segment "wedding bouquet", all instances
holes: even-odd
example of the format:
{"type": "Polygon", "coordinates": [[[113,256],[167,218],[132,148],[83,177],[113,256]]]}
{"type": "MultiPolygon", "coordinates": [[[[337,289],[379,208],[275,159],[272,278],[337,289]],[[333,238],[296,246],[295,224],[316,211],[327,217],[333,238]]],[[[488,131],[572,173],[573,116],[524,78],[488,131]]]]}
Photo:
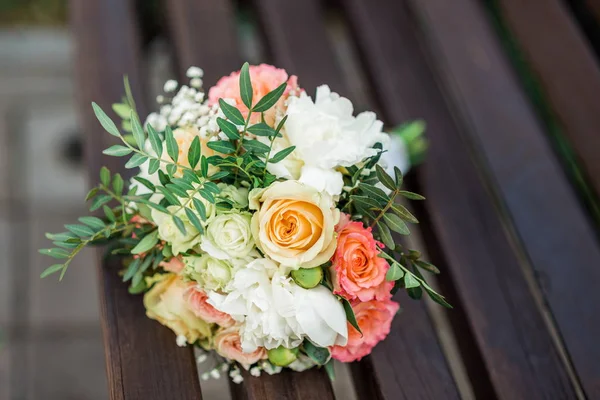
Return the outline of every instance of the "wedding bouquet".
{"type": "Polygon", "coordinates": [[[95,102],[92,106],[102,127],[122,142],[103,151],[110,156],[129,157],[126,168],[140,168],[127,187],[122,177],[102,167],[99,185],[89,192],[90,211],[103,211],[103,216],[80,217],[80,224],[65,225],[67,232],[46,235],[57,247],[40,251],[62,261],[44,270],[42,277],[59,272],[61,280],[74,256],[86,245],[106,245],[110,254],[125,255],[122,276],[132,294],[142,294],[147,316],[174,330],[178,345],[197,345],[214,356],[216,364],[204,377],[228,372],[235,382],[242,381],[240,366],[254,375],[278,373],[284,367],[299,371],[321,365],[332,375],[332,358],[346,363],[364,358],[388,334],[399,305],[391,299],[396,290],[405,289],[412,298],[420,298],[424,290],[437,303],[449,306],[427,283],[422,272],[439,273],[434,266],[420,259],[420,253],[395,242],[392,232],[409,235],[407,224],[418,222],[398,199],[423,200],[422,196],[402,189],[403,170],[422,156],[425,145],[420,121],[403,126],[398,134],[388,135],[372,111],[353,115],[353,104],[324,85],[317,88],[314,99],[298,86],[297,78],[269,65],[249,66],[246,62],[241,70],[223,78],[206,93],[202,89],[202,69],[189,68],[190,85],[178,89],[175,80],[165,83],[165,94],[158,97],[161,112],[150,114],[142,127],[126,78],[124,102],[112,106],[122,121],[121,130],[95,102]]]}

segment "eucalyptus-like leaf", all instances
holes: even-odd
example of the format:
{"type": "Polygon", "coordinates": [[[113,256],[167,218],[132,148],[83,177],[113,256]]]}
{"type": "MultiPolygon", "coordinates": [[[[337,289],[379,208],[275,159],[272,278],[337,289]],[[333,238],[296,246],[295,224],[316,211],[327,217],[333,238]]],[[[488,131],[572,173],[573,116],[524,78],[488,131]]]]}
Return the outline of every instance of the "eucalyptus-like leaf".
{"type": "Polygon", "coordinates": [[[148,206],[156,210],[166,214],[169,214],[169,212],[166,208],[161,205],[147,200],[142,199],[137,201],[148,206]]]}
{"type": "Polygon", "coordinates": [[[116,217],[114,213],[111,208],[105,205],[103,207],[103,211],[105,215],[110,222],[114,222],[116,221],[116,217]]]}
{"type": "Polygon", "coordinates": [[[130,107],[135,111],[136,107],[131,88],[128,76],[126,74],[123,79],[124,86],[126,98],[130,107]]]}
{"type": "Polygon", "coordinates": [[[116,173],[113,177],[112,182],[112,186],[115,193],[119,196],[122,194],[124,186],[124,182],[122,176],[118,173],[116,173]]]}
{"type": "Polygon", "coordinates": [[[188,161],[190,165],[191,168],[194,169],[198,163],[200,159],[201,153],[201,148],[200,139],[197,135],[193,140],[190,146],[188,153],[188,161]]]}
{"type": "Polygon", "coordinates": [[[434,265],[430,263],[420,260],[416,260],[414,263],[420,268],[428,271],[435,274],[439,274],[440,270],[434,265]]]}
{"type": "Polygon", "coordinates": [[[353,202],[355,205],[366,208],[368,210],[378,210],[381,208],[379,204],[374,200],[369,197],[365,196],[351,195],[350,198],[353,202]]]}
{"type": "Polygon", "coordinates": [[[142,154],[139,153],[135,153],[125,165],[125,167],[129,169],[133,168],[138,167],[142,164],[148,160],[148,157],[142,154]]]}
{"type": "Polygon", "coordinates": [[[393,211],[401,218],[407,221],[414,223],[418,223],[418,222],[417,218],[408,211],[405,207],[401,205],[396,203],[391,206],[392,211],[393,211]]]}
{"type": "Polygon", "coordinates": [[[258,154],[264,154],[268,152],[269,152],[270,148],[269,146],[263,143],[253,139],[244,139],[242,143],[243,143],[244,148],[248,151],[258,154]]]}
{"type": "Polygon", "coordinates": [[[143,150],[145,141],[145,134],[138,117],[132,109],[130,117],[132,124],[132,132],[136,143],[139,149],[143,150]]]}
{"type": "Polygon", "coordinates": [[[98,209],[104,205],[112,200],[112,196],[104,194],[103,195],[99,195],[93,199],[91,204],[90,207],[90,211],[94,211],[98,209]]]}
{"type": "Polygon", "coordinates": [[[207,177],[209,168],[209,166],[207,158],[204,156],[202,156],[201,159],[201,174],[203,177],[207,177]]]}
{"type": "Polygon", "coordinates": [[[167,172],[169,176],[169,177],[173,177],[177,171],[177,166],[174,164],[168,164],[166,168],[167,172]]]}
{"type": "Polygon", "coordinates": [[[406,272],[404,278],[404,284],[406,289],[412,288],[420,286],[420,283],[412,273],[408,272],[406,272]]]}
{"type": "Polygon", "coordinates": [[[100,170],[100,179],[103,185],[108,187],[110,184],[111,176],[110,172],[107,167],[103,166],[100,170]]]}
{"type": "Polygon", "coordinates": [[[174,137],[173,133],[170,127],[168,125],[165,130],[165,139],[166,143],[167,153],[173,162],[178,163],[179,150],[177,142],[174,137]]]}
{"type": "Polygon", "coordinates": [[[374,167],[376,167],[376,173],[377,177],[380,182],[381,183],[390,190],[394,191],[396,189],[396,185],[394,179],[378,164],[374,167]]]}
{"type": "Polygon", "coordinates": [[[355,314],[350,303],[347,299],[343,298],[341,298],[343,306],[346,316],[347,320],[361,335],[362,337],[362,331],[356,319],[356,318],[355,314]]]}
{"type": "Polygon", "coordinates": [[[183,178],[173,178],[172,183],[176,185],[180,188],[186,191],[190,190],[194,190],[194,186],[189,182],[191,181],[186,180],[183,178]]]}
{"type": "Polygon", "coordinates": [[[200,195],[208,201],[213,204],[215,203],[215,199],[212,192],[206,189],[200,189],[199,192],[200,195]]]}
{"type": "Polygon", "coordinates": [[[425,200],[425,197],[419,194],[408,191],[401,190],[400,192],[399,190],[399,194],[411,200],[425,200]]]}
{"type": "Polygon", "coordinates": [[[172,218],[175,224],[179,230],[183,235],[186,235],[186,230],[185,226],[183,222],[178,216],[174,215],[173,214],[172,218]]]}
{"type": "Polygon", "coordinates": [[[232,143],[228,141],[211,141],[207,142],[207,147],[219,153],[226,154],[231,154],[235,153],[236,149],[232,143]]]}
{"type": "Polygon", "coordinates": [[[145,253],[152,249],[158,242],[158,230],[155,230],[143,237],[141,241],[131,250],[131,254],[140,254],[145,253]]]}
{"type": "Polygon", "coordinates": [[[53,248],[51,249],[41,249],[40,248],[39,253],[45,255],[55,258],[60,259],[64,259],[69,257],[71,253],[68,251],[64,249],[57,248],[53,248]]]}
{"type": "Polygon", "coordinates": [[[392,213],[387,213],[383,215],[383,219],[389,228],[394,231],[403,235],[409,235],[410,233],[409,229],[406,224],[401,218],[396,215],[392,213]]]}
{"type": "Polygon", "coordinates": [[[93,187],[87,194],[85,198],[85,202],[86,202],[93,198],[98,194],[99,188],[97,187],[93,187]]]}
{"type": "Polygon", "coordinates": [[[277,135],[277,133],[275,130],[265,123],[260,123],[250,126],[247,130],[247,131],[257,136],[269,137],[273,137],[277,135]]]}
{"type": "Polygon", "coordinates": [[[122,103],[115,103],[111,105],[113,110],[120,118],[125,119],[129,119],[130,117],[131,108],[128,104],[122,103]]]}
{"type": "Polygon", "coordinates": [[[55,264],[47,268],[40,274],[40,278],[44,278],[50,275],[62,270],[64,266],[63,264],[55,264]]]}
{"type": "Polygon", "coordinates": [[[237,125],[245,125],[245,120],[241,113],[236,107],[229,104],[225,101],[223,99],[219,99],[219,105],[222,111],[226,118],[232,122],[237,125]]]}
{"type": "Polygon", "coordinates": [[[387,272],[386,275],[386,280],[389,281],[396,281],[400,279],[404,276],[404,272],[399,266],[397,263],[391,263],[390,267],[387,272]]]}
{"type": "Polygon", "coordinates": [[[198,232],[203,233],[204,229],[200,220],[196,214],[190,209],[185,207],[185,211],[186,215],[192,224],[198,231],[198,232]]]}
{"type": "Polygon", "coordinates": [[[110,134],[119,138],[121,135],[116,125],[96,103],[92,101],[92,106],[97,119],[98,119],[104,129],[110,134]]]}
{"type": "Polygon", "coordinates": [[[160,167],[160,160],[158,159],[150,159],[149,163],[148,172],[151,175],[155,174],[159,169],[160,167]]]}
{"type": "Polygon", "coordinates": [[[287,121],[288,115],[285,115],[278,124],[275,130],[279,133],[287,121]]]}
{"type": "Polygon", "coordinates": [[[366,196],[370,197],[374,200],[381,204],[382,206],[386,205],[389,201],[389,196],[386,195],[384,191],[372,185],[364,183],[359,183],[358,187],[366,196]]]}
{"type": "Polygon", "coordinates": [[[290,146],[276,153],[273,157],[268,160],[269,163],[277,163],[283,160],[294,151],[296,147],[294,146],[290,146]]]}
{"type": "Polygon", "coordinates": [[[409,296],[410,297],[415,300],[419,300],[423,297],[422,296],[423,291],[421,287],[413,287],[411,288],[407,288],[406,290],[409,296]]]}
{"type": "Polygon", "coordinates": [[[217,119],[217,123],[222,132],[230,139],[233,140],[237,140],[241,137],[236,126],[232,123],[222,118],[218,117],[217,119]]]}
{"type": "Polygon", "coordinates": [[[249,70],[249,65],[246,61],[243,65],[241,69],[239,78],[240,94],[242,101],[250,111],[252,108],[253,92],[249,70]]]}
{"type": "Polygon", "coordinates": [[[146,126],[148,133],[150,143],[153,150],[159,158],[160,158],[162,154],[163,148],[162,142],[158,134],[154,128],[149,124],[146,124],[146,126]]]}
{"type": "Polygon", "coordinates": [[[132,151],[133,150],[125,146],[119,145],[114,145],[104,150],[103,149],[103,154],[111,156],[122,157],[120,156],[125,156],[131,153],[132,151]]]}
{"type": "Polygon", "coordinates": [[[423,286],[423,287],[431,299],[437,303],[447,308],[451,309],[454,307],[446,301],[444,297],[437,293],[432,289],[428,286],[423,286]]]}
{"type": "Polygon", "coordinates": [[[75,224],[66,224],[65,227],[67,230],[80,237],[84,237],[93,236],[95,232],[90,228],[88,226],[75,224]]]}
{"type": "Polygon", "coordinates": [[[231,174],[229,171],[222,170],[220,171],[219,171],[209,177],[208,178],[212,181],[216,181],[228,176],[231,174]]]}
{"type": "Polygon", "coordinates": [[[395,249],[395,243],[389,229],[382,221],[378,221],[377,223],[378,231],[380,235],[382,241],[385,245],[387,247],[391,249],[395,249]]]}
{"type": "Polygon", "coordinates": [[[211,182],[205,182],[204,184],[204,188],[208,190],[214,194],[218,194],[222,191],[221,190],[215,183],[211,182]]]}
{"type": "Polygon", "coordinates": [[[137,177],[132,178],[143,185],[151,191],[154,192],[156,191],[156,188],[154,184],[148,180],[139,176],[135,176],[137,177]]]}
{"type": "Polygon", "coordinates": [[[331,355],[329,350],[326,348],[318,347],[308,340],[304,340],[303,345],[304,350],[308,357],[310,358],[319,365],[325,365],[329,360],[331,355]]]}
{"type": "Polygon", "coordinates": [[[201,219],[205,221],[207,218],[205,205],[198,199],[196,198],[194,198],[192,199],[194,207],[198,213],[200,215],[201,219]]]}
{"type": "Polygon", "coordinates": [[[334,363],[332,359],[331,358],[324,366],[324,368],[331,382],[334,382],[336,377],[335,374],[334,363]]]}
{"type": "Polygon", "coordinates": [[[402,185],[403,181],[403,175],[401,171],[398,167],[394,167],[395,179],[396,186],[399,187],[402,185]]]}
{"type": "Polygon", "coordinates": [[[187,196],[186,190],[183,189],[172,183],[166,185],[166,189],[167,187],[171,192],[179,197],[184,198],[188,197],[187,196]]]}
{"type": "Polygon", "coordinates": [[[90,216],[83,216],[85,217],[80,217],[78,220],[82,223],[90,227],[96,231],[98,231],[104,229],[106,225],[105,222],[100,219],[96,217],[90,216]]]}
{"type": "Polygon", "coordinates": [[[158,187],[157,189],[162,193],[167,201],[173,205],[179,205],[181,204],[177,197],[168,189],[165,187],[158,187]]]}
{"type": "Polygon", "coordinates": [[[268,110],[274,106],[283,94],[287,86],[287,82],[284,82],[276,88],[261,98],[253,108],[253,112],[264,112],[268,110]]]}
{"type": "Polygon", "coordinates": [[[122,279],[124,283],[125,282],[129,281],[137,272],[142,262],[142,258],[135,258],[128,266],[122,279]]]}

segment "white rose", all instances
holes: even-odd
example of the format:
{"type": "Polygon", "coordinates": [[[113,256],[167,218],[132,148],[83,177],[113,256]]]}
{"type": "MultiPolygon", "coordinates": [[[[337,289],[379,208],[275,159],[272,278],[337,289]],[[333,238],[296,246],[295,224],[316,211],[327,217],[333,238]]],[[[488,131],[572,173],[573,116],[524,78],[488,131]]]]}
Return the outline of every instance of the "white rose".
{"type": "Polygon", "coordinates": [[[166,208],[180,218],[184,225],[186,233],[182,233],[175,224],[171,215],[153,209],[151,215],[154,222],[158,227],[158,235],[161,240],[165,241],[171,245],[173,254],[178,255],[194,248],[200,244],[201,238],[201,234],[189,220],[182,207],[176,206],[170,206],[166,208]]]}
{"type": "Polygon", "coordinates": [[[245,258],[254,249],[255,245],[250,226],[251,220],[251,213],[242,212],[237,212],[233,211],[219,215],[212,219],[208,225],[206,232],[201,244],[201,249],[217,259],[226,260],[236,258],[245,258]]]}
{"type": "Polygon", "coordinates": [[[233,274],[233,266],[227,261],[217,259],[207,254],[200,256],[193,256],[183,257],[183,261],[186,265],[184,272],[185,275],[199,284],[202,289],[207,290],[221,290],[225,288],[232,278],[233,274]]]}
{"type": "Polygon", "coordinates": [[[235,208],[243,209],[248,207],[248,189],[241,187],[237,187],[223,183],[216,184],[221,191],[218,196],[221,198],[226,199],[232,202],[235,208]]]}
{"type": "Polygon", "coordinates": [[[382,132],[383,123],[377,120],[375,114],[371,112],[363,112],[354,117],[352,103],[347,99],[331,91],[328,86],[324,85],[317,88],[315,101],[305,94],[298,97],[291,97],[287,112],[288,119],[285,124],[285,132],[290,144],[296,146],[295,153],[298,158],[304,162],[304,167],[299,181],[327,190],[332,195],[340,195],[342,187],[340,183],[342,176],[335,168],[352,166],[378,153],[372,146],[379,142],[387,149],[388,135],[382,132]]]}

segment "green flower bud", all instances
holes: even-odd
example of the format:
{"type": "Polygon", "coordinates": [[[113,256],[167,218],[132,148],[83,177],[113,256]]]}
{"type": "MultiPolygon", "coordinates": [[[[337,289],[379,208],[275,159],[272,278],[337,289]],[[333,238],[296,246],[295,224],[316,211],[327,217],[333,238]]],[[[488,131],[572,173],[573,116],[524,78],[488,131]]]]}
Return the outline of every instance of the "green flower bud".
{"type": "Polygon", "coordinates": [[[276,366],[284,367],[295,361],[297,359],[299,348],[290,349],[280,346],[274,349],[268,350],[268,358],[271,363],[276,366]]]}
{"type": "Polygon", "coordinates": [[[291,276],[295,282],[297,284],[301,287],[306,289],[310,289],[316,287],[320,283],[323,278],[323,271],[321,267],[316,267],[312,268],[300,268],[291,272],[291,276]]]}

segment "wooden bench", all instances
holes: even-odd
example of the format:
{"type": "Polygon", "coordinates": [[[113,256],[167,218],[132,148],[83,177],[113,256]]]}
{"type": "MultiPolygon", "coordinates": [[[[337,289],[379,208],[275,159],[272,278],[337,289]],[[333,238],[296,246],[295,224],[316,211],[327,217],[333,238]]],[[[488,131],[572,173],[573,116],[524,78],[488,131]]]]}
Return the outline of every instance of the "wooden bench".
{"type": "MultiPolygon", "coordinates": [[[[205,68],[205,85],[213,85],[218,77],[239,68],[243,60],[236,18],[240,9],[254,20],[263,35],[257,38],[267,53],[258,61],[275,64],[299,76],[301,85],[311,93],[318,84],[326,83],[361,107],[375,109],[389,126],[414,118],[426,119],[431,145],[427,162],[415,171],[410,184],[428,198],[416,206],[424,252],[443,270],[438,284],[456,308],[447,312],[398,294],[403,311],[394,322],[391,334],[367,359],[351,367],[358,399],[538,399],[600,398],[600,252],[597,223],[590,215],[600,190],[600,73],[598,58],[566,3],[558,0],[493,0],[486,3],[474,0],[338,0],[334,2],[274,0],[233,1],[225,0],[166,0],[162,2],[160,33],[169,39],[179,79],[190,64],[205,68]],[[571,168],[556,149],[557,137],[570,148],[579,168],[571,168]],[[515,60],[533,71],[533,80],[524,81],[515,60]],[[531,96],[533,84],[544,99],[543,109],[531,96]],[[349,50],[353,63],[338,55],[349,50]],[[333,39],[339,33],[348,40],[333,39]]],[[[142,26],[133,0],[72,0],[71,7],[72,28],[76,42],[76,68],[81,120],[87,134],[87,157],[93,181],[102,163],[118,170],[117,160],[100,155],[111,140],[96,121],[89,103],[94,100],[106,110],[122,97],[122,75],[129,74],[141,115],[152,108],[147,100],[142,26]]],[[[177,347],[171,331],[146,318],[140,297],[129,295],[112,265],[97,265],[102,295],[102,316],[111,399],[201,399],[201,391],[192,350],[177,347]]],[[[234,399],[334,399],[332,388],[323,370],[247,379],[230,390],[234,399]]],[[[584,9],[597,10],[597,0],[576,2],[584,9]]]]}

